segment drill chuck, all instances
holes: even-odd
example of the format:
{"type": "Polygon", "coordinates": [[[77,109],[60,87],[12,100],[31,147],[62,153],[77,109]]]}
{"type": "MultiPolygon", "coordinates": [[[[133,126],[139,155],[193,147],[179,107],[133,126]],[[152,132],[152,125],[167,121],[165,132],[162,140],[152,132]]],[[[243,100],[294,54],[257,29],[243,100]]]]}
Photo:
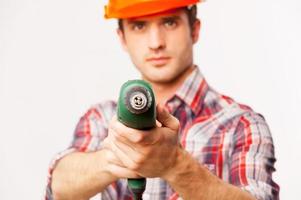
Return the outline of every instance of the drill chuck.
{"type": "Polygon", "coordinates": [[[147,107],[148,107],[148,100],[146,96],[141,92],[134,92],[132,96],[131,94],[130,103],[131,106],[136,112],[144,109],[147,107]]]}
{"type": "Polygon", "coordinates": [[[119,121],[129,127],[142,130],[149,129],[153,128],[156,124],[156,115],[155,98],[152,89],[150,85],[144,81],[140,80],[131,80],[123,84],[121,88],[119,98],[118,100],[117,115],[119,121]]]}

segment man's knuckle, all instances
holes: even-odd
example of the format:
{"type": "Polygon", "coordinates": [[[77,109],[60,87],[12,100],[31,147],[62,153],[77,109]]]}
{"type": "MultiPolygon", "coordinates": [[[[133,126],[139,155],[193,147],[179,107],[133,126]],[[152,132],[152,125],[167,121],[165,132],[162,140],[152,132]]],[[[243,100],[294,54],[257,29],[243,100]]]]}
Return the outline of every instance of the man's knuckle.
{"type": "Polygon", "coordinates": [[[122,134],[123,133],[119,132],[114,131],[114,137],[113,135],[114,141],[121,141],[123,138],[122,134]]]}
{"type": "Polygon", "coordinates": [[[134,139],[135,144],[136,143],[140,143],[144,140],[144,136],[141,134],[137,134],[137,135],[134,139]]]}
{"type": "Polygon", "coordinates": [[[174,129],[178,130],[180,127],[180,123],[178,119],[174,117],[173,124],[174,129]]]}
{"type": "Polygon", "coordinates": [[[142,158],[137,158],[135,161],[136,165],[138,166],[142,166],[143,165],[145,160],[142,158]]]}
{"type": "Polygon", "coordinates": [[[129,166],[129,169],[135,171],[139,170],[140,166],[140,164],[139,166],[136,162],[132,162],[129,166]]]}
{"type": "Polygon", "coordinates": [[[143,151],[143,156],[147,158],[151,157],[153,154],[153,153],[152,149],[148,148],[143,151]]]}
{"type": "Polygon", "coordinates": [[[117,133],[114,138],[116,139],[114,140],[120,141],[122,139],[122,135],[121,137],[120,133],[117,133]]]}

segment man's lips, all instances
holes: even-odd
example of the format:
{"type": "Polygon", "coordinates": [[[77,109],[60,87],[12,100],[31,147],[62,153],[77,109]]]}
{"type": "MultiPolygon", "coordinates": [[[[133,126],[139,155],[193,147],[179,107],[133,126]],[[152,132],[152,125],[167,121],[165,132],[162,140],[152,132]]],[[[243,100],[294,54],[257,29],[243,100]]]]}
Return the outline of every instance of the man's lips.
{"type": "Polygon", "coordinates": [[[166,64],[171,58],[166,56],[162,56],[160,57],[151,57],[146,59],[146,61],[151,63],[152,64],[156,66],[161,66],[166,64]]]}

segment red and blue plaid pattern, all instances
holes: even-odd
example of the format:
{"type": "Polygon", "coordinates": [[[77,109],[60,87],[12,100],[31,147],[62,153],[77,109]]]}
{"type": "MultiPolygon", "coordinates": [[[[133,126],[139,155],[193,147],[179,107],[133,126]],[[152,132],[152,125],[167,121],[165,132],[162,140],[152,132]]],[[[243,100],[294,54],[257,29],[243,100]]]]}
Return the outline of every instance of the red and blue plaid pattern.
{"type": "MultiPolygon", "coordinates": [[[[222,95],[210,88],[197,67],[196,67],[192,74],[188,77],[182,86],[170,100],[166,102],[166,107],[180,122],[180,131],[179,138],[183,147],[201,164],[205,166],[214,174],[223,180],[251,193],[256,199],[265,200],[274,200],[279,199],[279,187],[272,179],[272,173],[275,171],[274,166],[275,160],[273,142],[270,131],[263,117],[246,106],[237,103],[229,97],[222,95]]],[[[116,111],[116,102],[109,101],[94,106],[81,118],[76,128],[71,146],[65,151],[57,155],[51,164],[49,172],[48,184],[46,192],[46,199],[52,199],[52,194],[50,186],[52,172],[58,160],[64,156],[74,151],[89,152],[101,149],[103,139],[107,136],[108,124],[110,120],[116,111]]],[[[181,199],[173,189],[163,180],[159,178],[148,178],[147,185],[144,195],[144,199],[160,200],[167,199],[172,200],[181,199]]],[[[131,195],[127,187],[126,180],[120,180],[107,187],[105,191],[98,195],[95,199],[114,200],[124,200],[131,199],[131,195]]]]}

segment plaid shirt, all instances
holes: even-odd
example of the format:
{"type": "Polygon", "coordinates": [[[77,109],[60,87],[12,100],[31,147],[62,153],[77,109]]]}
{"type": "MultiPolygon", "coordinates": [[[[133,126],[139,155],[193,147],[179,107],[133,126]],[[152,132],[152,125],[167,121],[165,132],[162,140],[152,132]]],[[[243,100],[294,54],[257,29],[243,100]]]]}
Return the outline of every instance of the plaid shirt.
{"type": "MultiPolygon", "coordinates": [[[[237,103],[229,97],[220,94],[210,88],[197,67],[187,79],[174,96],[166,102],[166,107],[180,122],[180,127],[179,138],[183,147],[202,165],[206,167],[214,174],[223,180],[251,193],[255,198],[263,200],[279,199],[279,187],[272,179],[272,173],[275,171],[274,166],[275,161],[273,141],[267,124],[261,115],[252,111],[249,107],[237,103]]],[[[50,166],[48,184],[46,192],[46,199],[52,199],[52,194],[50,186],[52,172],[58,160],[64,156],[74,151],[89,152],[101,149],[102,143],[108,132],[108,124],[113,115],[116,113],[116,102],[109,101],[93,106],[80,120],[75,130],[73,142],[69,148],[56,156],[50,166]]],[[[172,200],[181,199],[173,189],[163,180],[159,178],[148,178],[146,188],[143,199],[150,199],[154,200],[165,199],[172,200]]],[[[127,187],[126,180],[122,179],[108,186],[102,193],[97,195],[95,199],[115,200],[124,200],[131,199],[131,195],[127,187]]]]}

